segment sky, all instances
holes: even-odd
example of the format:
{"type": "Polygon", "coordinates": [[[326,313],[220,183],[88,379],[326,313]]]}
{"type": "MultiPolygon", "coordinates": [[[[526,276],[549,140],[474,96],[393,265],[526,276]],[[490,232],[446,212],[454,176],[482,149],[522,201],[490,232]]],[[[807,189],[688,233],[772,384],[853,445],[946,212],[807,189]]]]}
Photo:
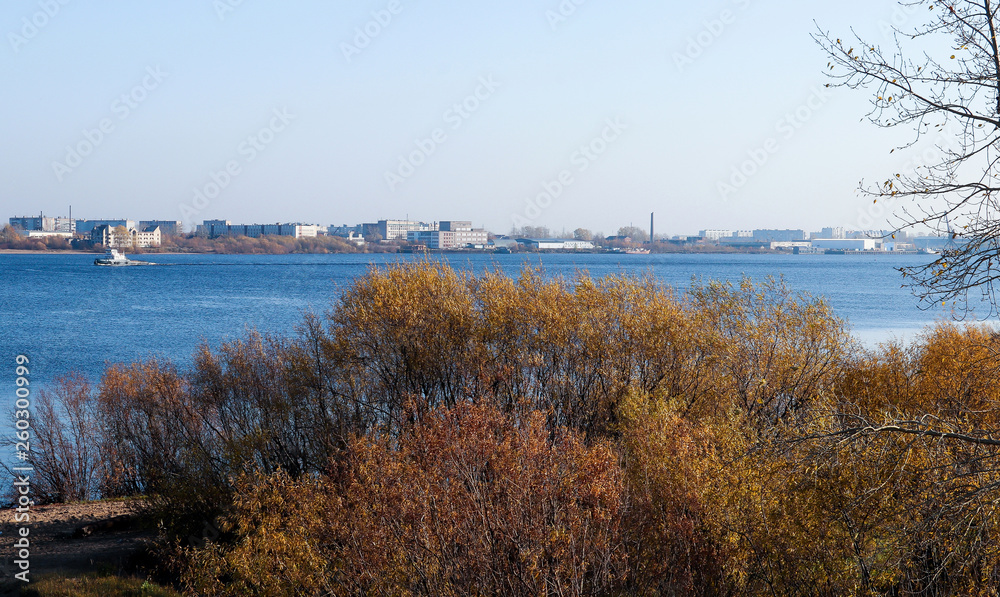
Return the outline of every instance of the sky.
{"type": "Polygon", "coordinates": [[[906,138],[864,121],[871,97],[864,92],[825,88],[825,56],[810,37],[818,25],[837,36],[850,37],[851,28],[877,42],[888,42],[887,25],[917,26],[923,14],[908,15],[893,2],[820,2],[597,0],[356,0],[184,0],[158,1],[6,0],[0,14],[2,89],[0,217],[39,214],[95,219],[182,220],[189,228],[207,218],[240,223],[296,222],[351,225],[380,219],[469,220],[500,234],[523,224],[570,231],[579,227],[610,234],[627,225],[646,226],[655,211],[657,234],[694,234],[703,229],[883,227],[895,206],[875,205],[857,190],[860,181],[885,180],[909,156],[889,151],[906,138]]]}

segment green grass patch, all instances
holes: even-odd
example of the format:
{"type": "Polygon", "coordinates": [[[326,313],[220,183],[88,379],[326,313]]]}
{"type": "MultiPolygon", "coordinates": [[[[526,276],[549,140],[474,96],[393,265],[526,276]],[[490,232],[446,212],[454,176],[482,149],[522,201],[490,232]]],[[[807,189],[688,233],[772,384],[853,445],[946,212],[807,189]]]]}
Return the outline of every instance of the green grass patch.
{"type": "Polygon", "coordinates": [[[68,577],[61,575],[45,575],[21,589],[20,597],[108,597],[113,596],[136,597],[181,597],[181,593],[148,580],[130,577],[87,575],[76,577],[68,577]]]}

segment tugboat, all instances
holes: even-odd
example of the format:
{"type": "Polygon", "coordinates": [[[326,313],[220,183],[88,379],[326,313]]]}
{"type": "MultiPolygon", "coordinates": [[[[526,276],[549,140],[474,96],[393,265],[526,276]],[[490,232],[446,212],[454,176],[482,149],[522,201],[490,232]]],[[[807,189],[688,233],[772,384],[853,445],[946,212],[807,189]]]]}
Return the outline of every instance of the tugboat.
{"type": "Polygon", "coordinates": [[[130,260],[126,256],[115,249],[108,249],[104,256],[95,259],[94,264],[100,266],[122,266],[145,265],[150,265],[150,263],[146,262],[130,260]]]}

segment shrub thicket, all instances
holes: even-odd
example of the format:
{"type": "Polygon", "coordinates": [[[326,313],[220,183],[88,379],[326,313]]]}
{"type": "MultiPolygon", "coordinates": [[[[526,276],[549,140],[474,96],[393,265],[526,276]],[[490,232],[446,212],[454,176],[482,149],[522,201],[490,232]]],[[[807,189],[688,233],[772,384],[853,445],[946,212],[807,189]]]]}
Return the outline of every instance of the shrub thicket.
{"type": "Polygon", "coordinates": [[[1000,579],[997,534],[998,371],[1000,339],[987,328],[939,325],[909,347],[891,344],[863,351],[822,301],[791,293],[781,282],[698,285],[681,295],[647,277],[553,280],[529,269],[514,280],[499,273],[463,274],[442,265],[425,263],[374,269],[344,292],[325,316],[307,316],[294,339],[253,335],[217,348],[201,347],[188,373],[156,360],[112,367],[105,374],[94,402],[95,423],[83,439],[110,454],[98,477],[103,495],[146,493],[160,507],[175,564],[193,594],[321,595],[325,594],[814,595],[988,594],[1000,579]]]}

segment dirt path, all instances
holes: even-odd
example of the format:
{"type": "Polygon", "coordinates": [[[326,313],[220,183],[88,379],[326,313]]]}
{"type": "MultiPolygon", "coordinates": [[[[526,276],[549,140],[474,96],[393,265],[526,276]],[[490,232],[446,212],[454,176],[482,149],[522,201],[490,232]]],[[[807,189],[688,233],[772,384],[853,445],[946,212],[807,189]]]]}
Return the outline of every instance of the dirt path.
{"type": "MultiPolygon", "coordinates": [[[[130,517],[138,511],[137,502],[94,502],[79,504],[43,506],[31,508],[30,533],[30,579],[42,574],[57,572],[70,575],[120,569],[154,534],[148,530],[136,529],[130,517]],[[88,527],[80,532],[81,527],[88,527]]],[[[15,511],[11,509],[0,510],[0,595],[5,594],[2,588],[21,583],[12,576],[22,570],[13,563],[18,557],[15,542],[19,540],[19,526],[28,526],[15,521],[15,511]]]]}

